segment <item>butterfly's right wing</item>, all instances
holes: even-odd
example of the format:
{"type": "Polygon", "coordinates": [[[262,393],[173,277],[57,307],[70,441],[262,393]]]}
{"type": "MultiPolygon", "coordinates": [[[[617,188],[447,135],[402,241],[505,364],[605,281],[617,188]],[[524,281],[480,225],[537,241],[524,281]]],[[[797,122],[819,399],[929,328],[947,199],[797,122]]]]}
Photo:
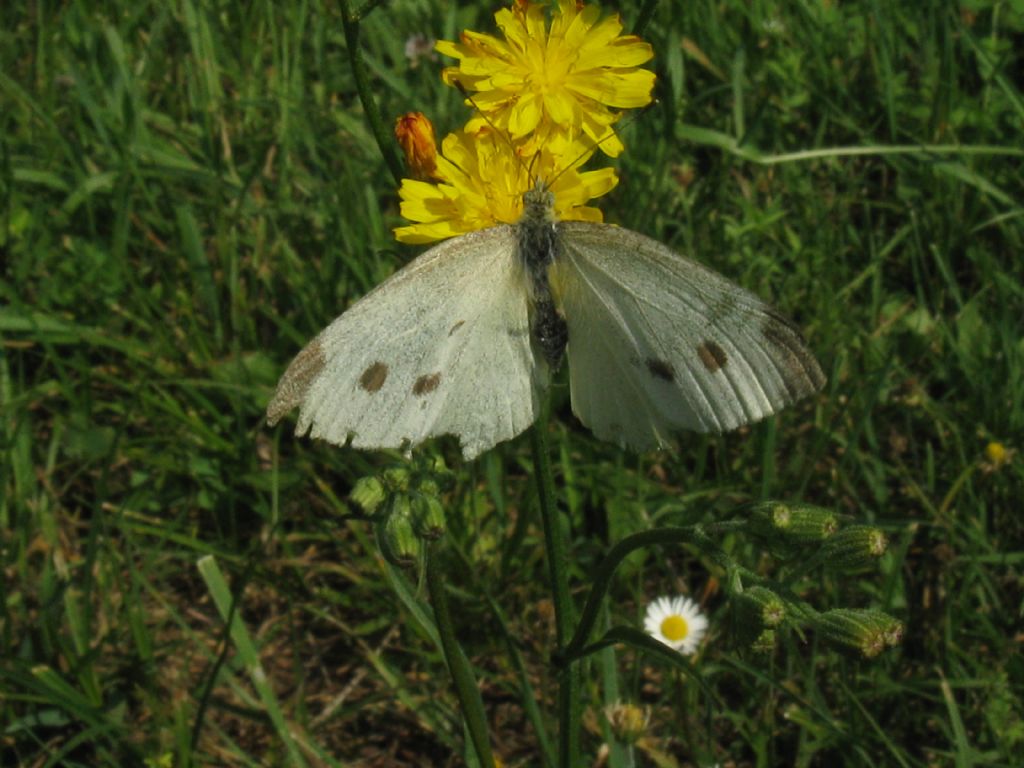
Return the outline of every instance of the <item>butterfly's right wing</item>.
{"type": "Polygon", "coordinates": [[[282,378],[267,410],[269,424],[275,424],[291,407],[301,406],[296,432],[344,446],[349,437],[356,448],[411,448],[431,437],[452,433],[459,438],[464,456],[470,459],[501,441],[511,439],[532,424],[538,412],[538,389],[546,379],[546,364],[536,358],[531,347],[525,279],[511,227],[499,226],[444,241],[420,256],[353,305],[300,352],[282,378]]]}
{"type": "Polygon", "coordinates": [[[573,411],[599,437],[641,450],[669,445],[672,434],[682,429],[716,433],[757,421],[820,389],[826,379],[795,326],[754,295],[707,268],[638,233],[610,225],[584,222],[559,223],[561,253],[551,272],[552,285],[559,295],[569,331],[568,356],[573,411]]]}

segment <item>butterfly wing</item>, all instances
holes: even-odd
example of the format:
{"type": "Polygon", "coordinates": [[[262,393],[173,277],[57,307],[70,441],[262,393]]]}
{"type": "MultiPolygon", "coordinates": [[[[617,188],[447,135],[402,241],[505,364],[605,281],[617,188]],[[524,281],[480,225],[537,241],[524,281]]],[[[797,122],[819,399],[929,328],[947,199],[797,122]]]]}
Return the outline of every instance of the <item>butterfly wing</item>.
{"type": "Polygon", "coordinates": [[[296,432],[344,446],[348,439],[357,448],[411,448],[430,437],[456,434],[467,459],[522,432],[533,422],[538,411],[538,388],[547,376],[545,364],[535,358],[530,341],[527,292],[511,226],[498,226],[445,241],[418,257],[348,309],[300,352],[286,371],[266,412],[272,425],[294,406],[301,406],[296,432]]]}
{"type": "Polygon", "coordinates": [[[559,225],[561,252],[550,273],[553,290],[561,303],[569,330],[567,351],[573,412],[600,438],[615,441],[638,450],[667,446],[673,431],[721,432],[761,419],[820,389],[826,379],[796,327],[757,297],[705,267],[640,234],[606,224],[564,222],[559,225]]]}

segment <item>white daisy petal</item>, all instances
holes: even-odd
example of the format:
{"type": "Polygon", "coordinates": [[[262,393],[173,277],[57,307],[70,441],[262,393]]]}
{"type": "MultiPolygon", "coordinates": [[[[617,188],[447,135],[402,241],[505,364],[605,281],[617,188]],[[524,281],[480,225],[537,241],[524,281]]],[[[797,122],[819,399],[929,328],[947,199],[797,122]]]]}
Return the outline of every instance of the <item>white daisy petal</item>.
{"type": "Polygon", "coordinates": [[[708,627],[708,621],[694,601],[685,597],[661,597],[652,602],[647,609],[644,621],[645,631],[654,638],[684,655],[692,654],[697,648],[708,627]]]}

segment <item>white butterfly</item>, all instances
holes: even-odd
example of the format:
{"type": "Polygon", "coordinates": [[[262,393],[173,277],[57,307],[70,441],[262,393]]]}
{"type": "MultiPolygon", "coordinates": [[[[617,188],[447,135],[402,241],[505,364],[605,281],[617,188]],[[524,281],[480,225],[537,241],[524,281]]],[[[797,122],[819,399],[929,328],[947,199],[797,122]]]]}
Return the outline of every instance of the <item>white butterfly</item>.
{"type": "Polygon", "coordinates": [[[752,294],[697,263],[640,234],[608,224],[554,220],[551,193],[541,182],[524,196],[524,215],[515,225],[500,225],[450,239],[427,251],[353,305],[300,352],[282,378],[266,412],[271,426],[294,406],[301,406],[296,433],[365,449],[414,447],[432,436],[457,435],[466,460],[523,432],[540,412],[540,395],[564,351],[568,360],[572,410],[598,437],[638,450],[666,447],[676,431],[720,432],[759,420],[822,388],[825,376],[794,325],[752,294]]]}

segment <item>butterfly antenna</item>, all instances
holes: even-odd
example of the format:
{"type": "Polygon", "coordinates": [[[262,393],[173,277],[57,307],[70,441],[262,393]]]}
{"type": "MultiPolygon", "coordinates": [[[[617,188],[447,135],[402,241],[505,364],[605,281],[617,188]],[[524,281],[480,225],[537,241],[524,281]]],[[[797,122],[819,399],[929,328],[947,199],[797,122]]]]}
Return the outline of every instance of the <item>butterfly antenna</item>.
{"type": "MultiPolygon", "coordinates": [[[[582,159],[595,151],[601,144],[615,136],[615,132],[610,132],[599,140],[595,141],[591,146],[584,150],[571,162],[555,174],[548,184],[550,187],[562,175],[569,170],[576,167],[580,163],[582,159]]],[[[631,114],[622,122],[622,128],[630,125],[643,114],[657,103],[656,99],[638,111],[631,114]]]]}

